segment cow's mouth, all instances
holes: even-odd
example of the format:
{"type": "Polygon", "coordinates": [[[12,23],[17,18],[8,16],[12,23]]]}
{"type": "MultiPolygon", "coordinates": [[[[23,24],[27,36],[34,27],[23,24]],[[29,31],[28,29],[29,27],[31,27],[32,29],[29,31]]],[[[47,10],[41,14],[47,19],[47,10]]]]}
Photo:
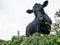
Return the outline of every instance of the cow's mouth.
{"type": "Polygon", "coordinates": [[[44,17],[40,17],[39,20],[42,20],[43,18],[44,17]]]}

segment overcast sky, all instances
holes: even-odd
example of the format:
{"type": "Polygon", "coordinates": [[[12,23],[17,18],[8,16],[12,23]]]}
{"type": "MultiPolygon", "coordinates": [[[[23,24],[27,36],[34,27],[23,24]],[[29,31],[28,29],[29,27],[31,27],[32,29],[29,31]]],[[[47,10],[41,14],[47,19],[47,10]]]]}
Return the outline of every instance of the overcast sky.
{"type": "MultiPolygon", "coordinates": [[[[12,38],[11,37],[14,35],[18,35],[17,34],[18,29],[20,32],[20,36],[23,35],[25,35],[26,26],[34,19],[34,14],[33,13],[29,15],[29,14],[26,13],[27,8],[28,9],[32,9],[32,8],[35,3],[39,3],[44,4],[42,3],[46,0],[0,0],[0,39],[8,40],[12,38]]],[[[46,12],[53,22],[54,22],[54,16],[55,12],[59,10],[60,6],[60,0],[49,0],[48,6],[45,8],[44,7],[45,12],[46,12]]]]}

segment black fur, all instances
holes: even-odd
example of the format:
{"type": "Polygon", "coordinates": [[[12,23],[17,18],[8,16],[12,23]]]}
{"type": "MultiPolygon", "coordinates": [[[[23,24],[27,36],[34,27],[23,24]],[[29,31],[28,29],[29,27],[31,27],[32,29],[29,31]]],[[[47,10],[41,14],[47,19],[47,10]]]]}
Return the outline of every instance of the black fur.
{"type": "Polygon", "coordinates": [[[36,32],[45,34],[49,34],[50,33],[49,29],[51,29],[51,26],[52,22],[50,18],[48,16],[44,11],[43,7],[47,6],[47,2],[49,1],[45,1],[43,5],[37,3],[34,5],[32,10],[27,10],[27,13],[31,14],[33,12],[35,16],[35,18],[26,28],[26,35],[28,36],[34,34],[36,32]],[[48,24],[44,23],[46,22],[50,24],[48,24]]]}

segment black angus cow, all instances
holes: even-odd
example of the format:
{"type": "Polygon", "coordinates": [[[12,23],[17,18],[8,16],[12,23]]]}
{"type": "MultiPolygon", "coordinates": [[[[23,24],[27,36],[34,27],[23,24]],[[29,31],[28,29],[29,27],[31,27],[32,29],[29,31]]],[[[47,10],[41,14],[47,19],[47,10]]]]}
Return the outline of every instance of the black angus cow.
{"type": "Polygon", "coordinates": [[[26,28],[26,34],[27,36],[31,35],[36,32],[45,34],[49,34],[50,32],[52,22],[48,15],[44,12],[44,8],[47,6],[48,2],[49,1],[45,1],[43,4],[43,5],[37,3],[34,5],[32,10],[28,9],[27,12],[27,13],[32,14],[30,13],[34,13],[35,17],[35,18],[26,28]]]}

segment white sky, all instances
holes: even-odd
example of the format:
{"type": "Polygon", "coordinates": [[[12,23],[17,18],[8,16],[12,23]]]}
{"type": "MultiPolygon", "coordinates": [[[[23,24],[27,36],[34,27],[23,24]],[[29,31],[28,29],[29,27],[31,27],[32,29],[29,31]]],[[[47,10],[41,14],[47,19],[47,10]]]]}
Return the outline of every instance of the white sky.
{"type": "MultiPolygon", "coordinates": [[[[0,0],[0,39],[8,40],[12,38],[11,37],[14,35],[18,35],[17,34],[18,29],[20,32],[20,36],[23,35],[25,35],[26,26],[34,19],[34,14],[33,13],[29,15],[29,14],[26,13],[27,8],[28,9],[32,9],[32,8],[35,3],[39,3],[44,4],[42,3],[46,0],[0,0]]],[[[55,12],[59,10],[60,6],[59,3],[60,5],[60,0],[49,0],[48,6],[44,9],[46,13],[47,13],[53,22],[54,22],[54,16],[55,12]]]]}

